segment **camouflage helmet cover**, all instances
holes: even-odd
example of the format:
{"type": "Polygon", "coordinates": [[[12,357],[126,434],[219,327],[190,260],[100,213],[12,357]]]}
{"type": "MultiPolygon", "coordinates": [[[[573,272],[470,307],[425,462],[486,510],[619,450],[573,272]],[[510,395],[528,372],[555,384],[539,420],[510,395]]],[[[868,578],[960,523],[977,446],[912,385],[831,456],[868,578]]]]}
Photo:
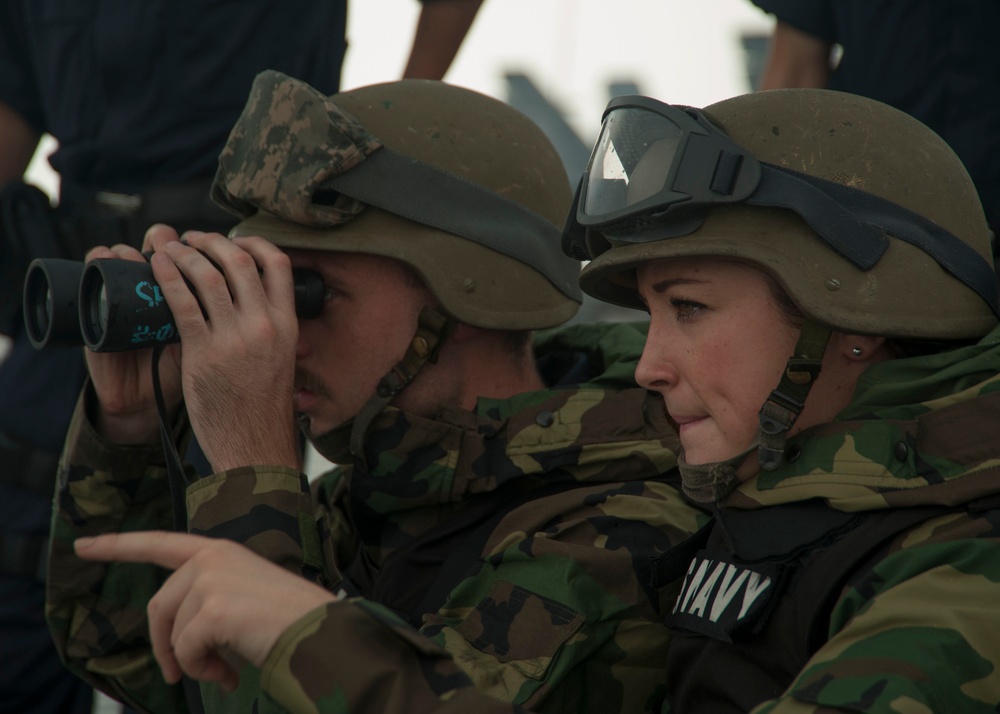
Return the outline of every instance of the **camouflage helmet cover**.
{"type": "MultiPolygon", "coordinates": [[[[601,299],[640,308],[635,286],[634,268],[646,261],[675,257],[715,256],[751,261],[776,278],[806,316],[839,331],[898,337],[951,339],[982,336],[996,325],[997,318],[982,297],[948,273],[926,252],[890,235],[889,248],[872,270],[862,271],[826,246],[804,220],[791,210],[736,204],[712,207],[699,228],[684,236],[647,242],[611,241],[612,247],[589,263],[580,276],[584,291],[601,299]]],[[[865,191],[910,210],[951,232],[992,265],[990,235],[976,189],[961,161],[940,137],[911,116],[874,100],[829,90],[789,89],[743,95],[706,107],[703,114],[759,160],[865,191]]]]}
{"type": "MultiPolygon", "coordinates": [[[[259,235],[282,247],[364,253],[395,258],[414,269],[447,312],[462,322],[486,328],[516,330],[555,326],[570,318],[579,307],[578,263],[560,254],[556,225],[561,225],[570,201],[569,184],[561,161],[550,142],[533,122],[506,104],[469,90],[429,80],[406,80],[368,86],[326,97],[305,83],[274,71],[266,71],[257,76],[246,106],[220,156],[212,198],[243,218],[231,235],[259,235]],[[330,189],[331,184],[386,147],[410,159],[413,165],[427,164],[496,196],[551,234],[529,245],[517,242],[516,229],[507,228],[510,238],[493,241],[473,239],[366,204],[330,189]]],[[[379,177],[374,191],[387,195],[406,193],[409,186],[388,175],[379,177]]],[[[475,213],[475,205],[462,208],[475,213]]]]}

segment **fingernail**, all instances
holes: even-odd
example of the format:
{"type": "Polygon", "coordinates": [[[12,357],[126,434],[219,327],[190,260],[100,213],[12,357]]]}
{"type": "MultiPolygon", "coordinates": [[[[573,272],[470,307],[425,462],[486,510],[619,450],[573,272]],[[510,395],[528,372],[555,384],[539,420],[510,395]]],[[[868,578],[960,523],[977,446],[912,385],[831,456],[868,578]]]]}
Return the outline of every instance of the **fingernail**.
{"type": "Polygon", "coordinates": [[[90,537],[78,537],[74,542],[76,549],[84,549],[88,548],[94,544],[94,538],[90,537]]]}

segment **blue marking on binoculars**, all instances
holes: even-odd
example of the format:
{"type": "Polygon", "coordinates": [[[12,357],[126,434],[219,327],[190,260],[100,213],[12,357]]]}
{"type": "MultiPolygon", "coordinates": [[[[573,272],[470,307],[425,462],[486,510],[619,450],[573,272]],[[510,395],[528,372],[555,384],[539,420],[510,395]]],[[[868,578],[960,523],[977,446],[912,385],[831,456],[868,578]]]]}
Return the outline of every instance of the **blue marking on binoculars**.
{"type": "Polygon", "coordinates": [[[152,308],[163,302],[163,297],[159,286],[146,281],[141,281],[136,286],[135,290],[136,294],[148,303],[148,307],[152,308]],[[144,289],[151,294],[143,292],[144,289]]]}
{"type": "Polygon", "coordinates": [[[171,322],[163,325],[154,331],[148,326],[138,326],[131,337],[132,344],[163,343],[172,339],[176,334],[176,330],[171,322]]]}

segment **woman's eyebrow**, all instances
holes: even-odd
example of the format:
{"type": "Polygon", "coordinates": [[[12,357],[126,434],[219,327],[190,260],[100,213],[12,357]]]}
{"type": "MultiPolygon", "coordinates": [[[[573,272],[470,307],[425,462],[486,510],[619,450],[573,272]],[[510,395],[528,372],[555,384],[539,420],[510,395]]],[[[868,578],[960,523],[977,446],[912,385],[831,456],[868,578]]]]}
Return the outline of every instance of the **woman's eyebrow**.
{"type": "Polygon", "coordinates": [[[651,291],[658,293],[662,293],[672,287],[680,285],[705,284],[710,281],[694,278],[670,278],[655,282],[651,286],[651,291]]]}

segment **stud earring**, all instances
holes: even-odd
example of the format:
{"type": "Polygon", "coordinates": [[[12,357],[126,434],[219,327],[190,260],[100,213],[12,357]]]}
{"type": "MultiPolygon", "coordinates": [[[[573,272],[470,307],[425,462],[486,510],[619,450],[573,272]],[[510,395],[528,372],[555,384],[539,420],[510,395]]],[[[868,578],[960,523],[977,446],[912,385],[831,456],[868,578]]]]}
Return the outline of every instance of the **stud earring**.
{"type": "Polygon", "coordinates": [[[852,353],[856,356],[861,356],[863,352],[861,348],[856,346],[852,349],[852,353]]]}

